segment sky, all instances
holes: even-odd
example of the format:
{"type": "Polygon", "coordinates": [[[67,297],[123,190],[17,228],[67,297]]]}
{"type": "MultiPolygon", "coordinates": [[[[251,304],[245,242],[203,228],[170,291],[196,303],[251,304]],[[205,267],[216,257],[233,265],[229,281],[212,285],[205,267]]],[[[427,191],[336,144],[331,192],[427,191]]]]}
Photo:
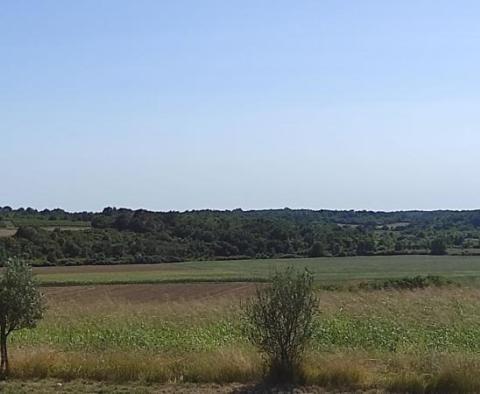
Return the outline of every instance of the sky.
{"type": "Polygon", "coordinates": [[[127,0],[4,0],[0,2],[0,206],[47,208],[59,207],[71,211],[98,210],[110,206],[159,210],[292,208],[394,210],[421,209],[480,209],[480,1],[406,0],[402,1],[366,0],[243,0],[239,1],[127,0]]]}

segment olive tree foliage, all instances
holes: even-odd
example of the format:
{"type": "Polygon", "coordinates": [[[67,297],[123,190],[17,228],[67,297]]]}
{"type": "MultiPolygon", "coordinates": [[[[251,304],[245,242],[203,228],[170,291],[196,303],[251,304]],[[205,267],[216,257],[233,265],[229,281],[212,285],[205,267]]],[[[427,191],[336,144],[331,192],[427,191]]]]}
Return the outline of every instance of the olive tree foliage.
{"type": "Polygon", "coordinates": [[[250,342],[258,348],[266,360],[268,369],[267,378],[273,381],[282,382],[294,382],[302,379],[301,366],[302,357],[312,334],[313,321],[317,308],[318,302],[313,290],[313,275],[307,270],[300,272],[289,266],[286,270],[275,273],[272,278],[271,285],[257,288],[256,294],[243,305],[245,321],[245,333],[250,342]]]}
{"type": "Polygon", "coordinates": [[[4,377],[9,374],[9,364],[7,348],[7,341],[8,337],[13,331],[25,328],[31,328],[35,327],[38,320],[42,318],[44,310],[44,304],[42,296],[38,289],[38,286],[33,275],[31,267],[25,261],[18,259],[11,259],[6,262],[0,278],[0,354],[1,358],[0,369],[0,375],[4,377]]]}

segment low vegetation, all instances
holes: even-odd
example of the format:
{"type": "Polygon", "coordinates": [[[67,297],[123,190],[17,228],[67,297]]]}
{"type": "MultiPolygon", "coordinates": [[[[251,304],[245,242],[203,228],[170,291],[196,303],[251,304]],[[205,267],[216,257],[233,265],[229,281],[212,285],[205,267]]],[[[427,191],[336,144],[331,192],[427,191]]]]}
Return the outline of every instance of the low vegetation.
{"type": "Polygon", "coordinates": [[[269,286],[258,287],[255,295],[244,305],[245,318],[244,331],[249,341],[259,349],[266,359],[268,369],[267,376],[268,381],[279,382],[302,382],[304,378],[302,368],[302,362],[307,345],[313,334],[313,320],[317,307],[317,300],[313,292],[313,276],[309,271],[297,272],[291,266],[284,271],[275,273],[269,286]]]}
{"type": "MultiPolygon", "coordinates": [[[[255,295],[255,284],[213,284],[171,285],[164,298],[156,291],[155,296],[147,297],[153,289],[147,285],[137,285],[127,294],[130,285],[123,289],[121,298],[109,285],[98,289],[90,287],[44,289],[49,305],[45,316],[36,329],[14,332],[11,339],[12,378],[88,379],[120,383],[133,382],[168,383],[234,383],[249,384],[262,379],[263,361],[246,336],[241,319],[240,299],[255,295]],[[171,292],[178,286],[180,293],[171,292]],[[94,293],[84,302],[90,291],[94,293]],[[216,285],[222,292],[219,297],[216,285]]],[[[480,289],[467,287],[446,286],[407,290],[315,291],[319,301],[319,314],[312,320],[312,338],[301,363],[305,384],[346,390],[376,388],[389,388],[397,392],[433,392],[433,388],[456,386],[460,392],[478,392],[479,382],[475,374],[464,373],[480,367],[480,313],[480,289]]]]}
{"type": "Polygon", "coordinates": [[[416,276],[382,280],[378,281],[363,282],[358,285],[358,288],[369,290],[408,290],[421,289],[429,287],[438,287],[455,285],[456,283],[452,280],[445,277],[434,275],[430,275],[422,276],[418,275],[416,276]]]}

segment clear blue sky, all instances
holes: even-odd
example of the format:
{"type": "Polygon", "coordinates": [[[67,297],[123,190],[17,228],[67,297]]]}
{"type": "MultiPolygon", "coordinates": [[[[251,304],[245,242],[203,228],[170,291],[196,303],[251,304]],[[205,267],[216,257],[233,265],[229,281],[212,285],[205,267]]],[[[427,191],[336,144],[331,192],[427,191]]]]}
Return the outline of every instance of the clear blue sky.
{"type": "Polygon", "coordinates": [[[480,208],[480,3],[476,1],[402,1],[366,0],[234,1],[4,0],[0,6],[0,205],[97,210],[109,205],[162,210],[298,207],[313,208],[395,210],[399,209],[480,208]]]}

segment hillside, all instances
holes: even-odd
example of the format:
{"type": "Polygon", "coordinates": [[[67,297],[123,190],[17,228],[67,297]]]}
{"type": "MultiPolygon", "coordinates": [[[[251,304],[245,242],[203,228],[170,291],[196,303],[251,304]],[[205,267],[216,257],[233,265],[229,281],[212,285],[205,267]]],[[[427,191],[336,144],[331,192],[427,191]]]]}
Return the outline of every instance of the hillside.
{"type": "Polygon", "coordinates": [[[409,211],[391,212],[311,210],[297,210],[287,209],[244,211],[240,210],[226,211],[207,210],[180,212],[154,212],[142,210],[107,208],[98,213],[88,212],[69,213],[60,209],[39,211],[29,208],[13,209],[4,206],[0,211],[0,259],[19,255],[38,265],[145,263],[175,262],[189,260],[198,260],[337,256],[445,253],[462,255],[479,254],[480,222],[480,211],[409,211]]]}

